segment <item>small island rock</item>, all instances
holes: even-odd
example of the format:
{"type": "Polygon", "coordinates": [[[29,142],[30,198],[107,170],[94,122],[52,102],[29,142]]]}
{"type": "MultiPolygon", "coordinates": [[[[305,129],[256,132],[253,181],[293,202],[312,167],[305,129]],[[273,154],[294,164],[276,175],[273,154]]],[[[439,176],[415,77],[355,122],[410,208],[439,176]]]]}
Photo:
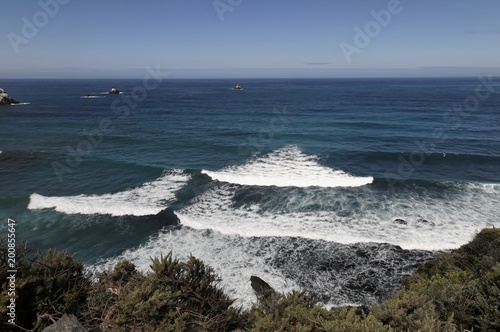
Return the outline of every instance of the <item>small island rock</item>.
{"type": "Polygon", "coordinates": [[[19,104],[19,102],[13,99],[10,95],[6,93],[4,89],[0,88],[0,105],[4,105],[19,104]]]}

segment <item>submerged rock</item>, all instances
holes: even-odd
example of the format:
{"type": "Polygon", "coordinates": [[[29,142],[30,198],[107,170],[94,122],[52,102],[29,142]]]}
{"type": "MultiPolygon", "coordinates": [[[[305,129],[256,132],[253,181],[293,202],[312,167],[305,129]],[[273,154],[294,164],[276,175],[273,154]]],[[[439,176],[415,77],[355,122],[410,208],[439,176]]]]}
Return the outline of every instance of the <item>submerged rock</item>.
{"type": "Polygon", "coordinates": [[[0,88],[0,105],[4,105],[19,104],[19,102],[13,99],[10,95],[6,93],[4,89],[0,88]]]}
{"type": "Polygon", "coordinates": [[[435,225],[434,222],[426,220],[427,219],[420,218],[418,220],[417,218],[417,223],[427,224],[428,225],[433,226],[435,225]]]}
{"type": "Polygon", "coordinates": [[[397,218],[393,221],[399,224],[406,225],[408,224],[406,220],[399,218],[397,218]]]}

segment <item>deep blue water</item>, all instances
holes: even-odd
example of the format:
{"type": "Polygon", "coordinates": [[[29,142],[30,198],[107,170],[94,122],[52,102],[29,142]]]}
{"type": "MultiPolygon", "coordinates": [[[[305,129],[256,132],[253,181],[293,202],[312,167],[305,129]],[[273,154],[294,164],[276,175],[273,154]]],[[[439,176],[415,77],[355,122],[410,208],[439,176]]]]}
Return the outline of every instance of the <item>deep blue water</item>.
{"type": "Polygon", "coordinates": [[[500,225],[500,79],[453,79],[240,80],[164,80],[157,87],[145,86],[143,80],[0,80],[0,87],[24,104],[0,107],[0,209],[1,231],[6,232],[7,217],[17,221],[17,235],[36,248],[47,249],[53,247],[74,253],[93,267],[127,257],[146,270],[150,256],[171,250],[182,258],[191,253],[215,267],[229,293],[245,304],[253,300],[247,279],[255,273],[280,290],[302,288],[319,292],[329,304],[373,303],[387,295],[414,266],[440,251],[455,248],[467,242],[481,228],[500,225]],[[119,95],[106,94],[113,86],[123,92],[119,95]],[[231,89],[236,82],[243,86],[242,92],[231,89]],[[369,281],[376,285],[358,286],[369,281]]]}

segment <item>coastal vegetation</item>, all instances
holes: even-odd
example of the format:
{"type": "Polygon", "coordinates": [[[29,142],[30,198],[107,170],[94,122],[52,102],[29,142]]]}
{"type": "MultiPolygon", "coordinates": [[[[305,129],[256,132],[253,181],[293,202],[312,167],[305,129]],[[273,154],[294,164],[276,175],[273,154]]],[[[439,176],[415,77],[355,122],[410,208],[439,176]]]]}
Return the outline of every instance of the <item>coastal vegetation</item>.
{"type": "Polygon", "coordinates": [[[150,272],[141,274],[131,262],[125,260],[116,264],[113,269],[94,275],[86,271],[82,262],[67,253],[51,250],[29,256],[23,248],[18,248],[15,287],[16,327],[8,322],[9,287],[7,259],[7,250],[2,249],[0,256],[0,273],[2,280],[0,331],[41,331],[66,314],[73,314],[88,331],[309,331],[500,331],[500,229],[483,229],[470,243],[456,250],[442,254],[419,267],[415,273],[403,280],[400,290],[387,300],[371,307],[345,307],[328,310],[318,305],[316,295],[305,292],[279,293],[268,287],[254,287],[257,293],[255,305],[247,310],[233,307],[234,301],[226,295],[219,285],[220,280],[214,270],[195,257],[182,261],[175,258],[172,253],[152,259],[150,272]]]}

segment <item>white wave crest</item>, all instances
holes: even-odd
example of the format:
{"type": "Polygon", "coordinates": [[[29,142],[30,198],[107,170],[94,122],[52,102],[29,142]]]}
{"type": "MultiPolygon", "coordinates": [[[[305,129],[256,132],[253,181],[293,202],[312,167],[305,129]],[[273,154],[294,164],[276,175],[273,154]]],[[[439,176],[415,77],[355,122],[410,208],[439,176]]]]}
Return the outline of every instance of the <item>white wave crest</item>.
{"type": "Polygon", "coordinates": [[[366,185],[373,182],[373,177],[356,177],[348,174],[340,170],[336,170],[323,166],[318,163],[317,156],[304,154],[297,146],[288,146],[240,166],[231,166],[219,171],[211,171],[203,170],[202,172],[214,179],[225,182],[243,185],[293,187],[356,187],[366,185]]]}
{"type": "Polygon", "coordinates": [[[97,96],[93,95],[89,95],[87,96],[81,96],[81,98],[88,99],[96,99],[105,98],[105,96],[97,96]]]}
{"type": "Polygon", "coordinates": [[[176,212],[181,224],[198,230],[209,229],[228,235],[237,235],[247,237],[285,236],[306,238],[346,244],[365,242],[388,243],[407,249],[439,250],[454,249],[470,241],[476,232],[486,227],[500,227],[497,209],[500,204],[498,191],[487,186],[472,184],[453,190],[441,197],[425,192],[412,192],[387,195],[371,188],[290,188],[285,192],[275,191],[264,193],[258,197],[245,198],[244,189],[227,184],[222,184],[198,197],[193,204],[176,212]]]}
{"type": "Polygon", "coordinates": [[[175,170],[167,172],[155,181],[146,183],[139,187],[117,193],[100,195],[83,195],[60,197],[49,197],[34,193],[30,197],[30,202],[27,208],[32,210],[43,209],[55,209],[56,211],[68,214],[106,214],[114,216],[132,215],[136,216],[153,215],[157,214],[167,207],[175,198],[175,193],[190,179],[189,175],[184,174],[179,170],[175,170]]]}

